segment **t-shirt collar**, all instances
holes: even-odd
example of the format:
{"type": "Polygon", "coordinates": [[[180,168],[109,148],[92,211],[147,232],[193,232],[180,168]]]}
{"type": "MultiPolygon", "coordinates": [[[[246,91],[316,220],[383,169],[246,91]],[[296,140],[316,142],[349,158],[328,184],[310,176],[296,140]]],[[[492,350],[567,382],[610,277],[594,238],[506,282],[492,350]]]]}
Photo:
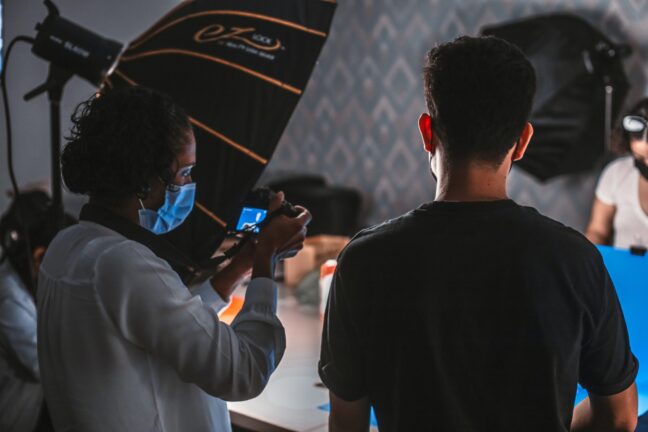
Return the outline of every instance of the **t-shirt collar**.
{"type": "Polygon", "coordinates": [[[437,211],[437,210],[446,211],[483,211],[505,209],[510,208],[514,208],[518,206],[512,199],[502,199],[500,200],[476,201],[435,201],[423,204],[419,208],[419,210],[426,211],[432,210],[437,211]]]}

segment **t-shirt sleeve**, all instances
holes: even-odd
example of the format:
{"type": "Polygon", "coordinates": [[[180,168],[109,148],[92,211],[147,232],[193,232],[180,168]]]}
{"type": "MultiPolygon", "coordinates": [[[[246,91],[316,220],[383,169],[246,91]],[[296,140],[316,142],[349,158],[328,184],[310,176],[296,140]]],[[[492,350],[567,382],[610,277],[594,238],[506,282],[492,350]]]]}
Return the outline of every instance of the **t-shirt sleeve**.
{"type": "Polygon", "coordinates": [[[625,320],[612,282],[606,269],[603,267],[602,287],[603,291],[600,297],[601,303],[597,314],[593,316],[594,327],[591,335],[587,335],[581,353],[579,381],[588,392],[602,396],[607,396],[619,393],[628,388],[634,381],[638,371],[638,361],[631,351],[625,320]]]}
{"type": "Polygon", "coordinates": [[[595,193],[597,199],[608,205],[616,205],[617,201],[616,192],[617,188],[619,165],[618,163],[612,162],[604,169],[598,181],[595,193]]]}
{"type": "Polygon", "coordinates": [[[324,384],[338,397],[350,401],[357,400],[367,395],[364,373],[364,355],[358,322],[362,322],[365,317],[360,316],[362,311],[354,305],[354,294],[352,290],[357,292],[360,288],[358,279],[353,276],[359,270],[349,261],[348,248],[341,255],[331,286],[324,321],[320,359],[318,367],[319,374],[324,384]]]}

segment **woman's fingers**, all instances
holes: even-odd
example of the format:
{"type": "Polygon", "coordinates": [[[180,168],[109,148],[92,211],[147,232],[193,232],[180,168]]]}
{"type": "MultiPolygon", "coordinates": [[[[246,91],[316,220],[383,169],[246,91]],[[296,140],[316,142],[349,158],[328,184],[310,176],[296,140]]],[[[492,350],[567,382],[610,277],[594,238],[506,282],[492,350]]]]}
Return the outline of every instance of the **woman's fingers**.
{"type": "Polygon", "coordinates": [[[285,198],[284,192],[283,191],[279,191],[271,198],[268,207],[269,214],[275,211],[280,208],[285,198]]]}

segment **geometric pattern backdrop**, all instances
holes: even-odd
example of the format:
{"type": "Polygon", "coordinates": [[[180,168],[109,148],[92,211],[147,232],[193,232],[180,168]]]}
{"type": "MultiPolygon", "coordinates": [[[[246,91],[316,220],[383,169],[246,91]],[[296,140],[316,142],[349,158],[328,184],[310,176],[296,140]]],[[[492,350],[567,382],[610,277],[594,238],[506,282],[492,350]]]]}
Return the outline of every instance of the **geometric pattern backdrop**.
{"type": "MultiPolygon", "coordinates": [[[[631,86],[627,102],[633,102],[645,93],[648,58],[648,0],[483,1],[430,0],[340,0],[330,35],[311,80],[287,128],[265,175],[281,172],[311,172],[323,174],[330,183],[356,188],[363,194],[365,201],[364,222],[373,224],[398,215],[434,198],[434,182],[430,176],[417,129],[417,117],[425,109],[421,73],[425,52],[435,44],[452,40],[461,35],[477,35],[483,26],[534,15],[560,11],[575,13],[589,21],[612,39],[630,44],[635,52],[625,63],[631,86]]],[[[522,171],[514,169],[509,184],[509,194],[519,203],[536,207],[541,212],[579,230],[583,230],[588,219],[599,169],[589,173],[558,178],[544,184],[539,183],[522,171]]]]}

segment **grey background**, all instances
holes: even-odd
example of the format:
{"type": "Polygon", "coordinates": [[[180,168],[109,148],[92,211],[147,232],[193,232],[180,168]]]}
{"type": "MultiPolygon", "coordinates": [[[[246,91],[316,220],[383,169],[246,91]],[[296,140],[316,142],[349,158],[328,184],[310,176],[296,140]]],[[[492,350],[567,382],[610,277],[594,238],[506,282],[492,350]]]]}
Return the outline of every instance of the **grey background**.
{"type": "MultiPolygon", "coordinates": [[[[331,183],[358,188],[366,196],[365,217],[370,224],[395,216],[434,197],[434,184],[429,175],[416,126],[418,115],[425,109],[420,73],[425,52],[436,43],[447,41],[463,34],[476,35],[482,26],[540,13],[573,12],[584,17],[614,40],[630,42],[636,52],[625,64],[631,82],[630,103],[645,94],[645,78],[648,65],[648,1],[640,0],[506,0],[502,1],[412,0],[339,0],[338,10],[330,36],[308,87],[268,168],[268,174],[280,171],[305,171],[323,174],[331,183]]],[[[47,72],[47,64],[29,54],[27,46],[19,46],[14,52],[9,71],[9,85],[14,127],[15,165],[20,184],[49,178],[49,120],[46,96],[27,103],[22,101],[22,95],[43,81],[47,72]]],[[[510,195],[519,202],[536,207],[542,212],[578,229],[583,229],[587,221],[598,170],[576,176],[558,178],[546,184],[539,184],[523,172],[514,169],[509,184],[510,195]]],[[[105,36],[124,42],[132,40],[177,2],[170,0],[124,1],[58,0],[63,15],[105,36]]],[[[16,34],[34,35],[33,25],[46,15],[40,0],[5,0],[4,23],[5,44],[16,34]]],[[[69,129],[69,117],[74,106],[92,94],[93,88],[75,77],[67,87],[62,106],[64,132],[69,129]]],[[[4,135],[4,119],[2,123],[0,148],[0,209],[8,203],[4,192],[9,186],[4,135]]],[[[80,199],[66,196],[66,205],[73,211],[79,208],[80,199]]]]}

